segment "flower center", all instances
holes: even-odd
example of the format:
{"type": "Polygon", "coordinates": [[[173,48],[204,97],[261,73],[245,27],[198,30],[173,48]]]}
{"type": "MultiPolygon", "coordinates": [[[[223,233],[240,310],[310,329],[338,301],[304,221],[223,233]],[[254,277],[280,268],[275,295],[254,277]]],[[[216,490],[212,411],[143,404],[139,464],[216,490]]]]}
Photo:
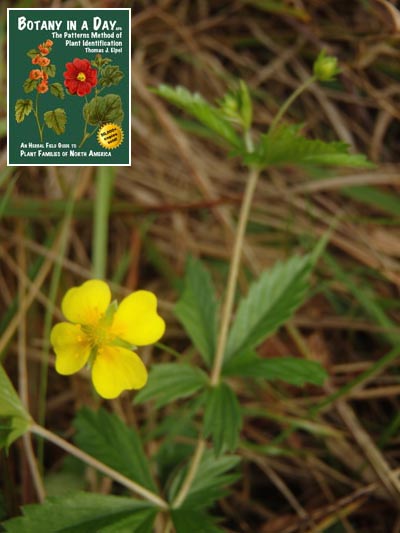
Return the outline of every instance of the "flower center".
{"type": "Polygon", "coordinates": [[[86,76],[85,73],[81,72],[79,72],[79,74],[77,76],[77,80],[82,81],[80,82],[84,82],[86,80],[86,76]]]}
{"type": "Polygon", "coordinates": [[[101,320],[95,325],[82,325],[81,329],[85,336],[85,339],[90,345],[93,348],[101,349],[103,346],[111,344],[115,337],[115,336],[110,333],[110,329],[108,325],[105,325],[101,320]]]}

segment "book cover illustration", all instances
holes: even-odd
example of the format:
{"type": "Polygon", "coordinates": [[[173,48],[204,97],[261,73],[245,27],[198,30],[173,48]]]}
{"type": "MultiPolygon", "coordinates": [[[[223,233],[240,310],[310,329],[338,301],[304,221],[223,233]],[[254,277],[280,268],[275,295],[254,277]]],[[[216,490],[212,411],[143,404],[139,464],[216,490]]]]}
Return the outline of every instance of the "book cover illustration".
{"type": "Polygon", "coordinates": [[[42,165],[119,166],[130,165],[131,145],[130,119],[131,113],[130,92],[130,9],[121,8],[113,9],[28,9],[8,8],[8,165],[42,165]]]}

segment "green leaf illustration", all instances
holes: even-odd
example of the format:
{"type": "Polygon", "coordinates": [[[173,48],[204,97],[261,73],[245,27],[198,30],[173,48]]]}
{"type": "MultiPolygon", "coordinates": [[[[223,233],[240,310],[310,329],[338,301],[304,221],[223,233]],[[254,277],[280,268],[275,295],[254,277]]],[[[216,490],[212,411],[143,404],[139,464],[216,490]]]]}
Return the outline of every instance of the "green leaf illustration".
{"type": "Polygon", "coordinates": [[[39,84],[39,80],[32,80],[34,79],[27,78],[24,82],[23,84],[23,88],[25,93],[29,93],[36,89],[37,85],[39,84]]]}
{"type": "Polygon", "coordinates": [[[179,398],[187,397],[192,395],[207,384],[208,379],[205,373],[199,369],[185,364],[171,363],[157,364],[150,370],[148,384],[136,395],[135,404],[142,403],[150,399],[155,399],[157,407],[160,407],[179,398]]]}
{"type": "Polygon", "coordinates": [[[148,462],[144,453],[139,435],[132,428],[128,428],[117,416],[102,409],[95,412],[83,407],[79,412],[73,424],[77,430],[75,440],[79,447],[91,455],[133,480],[153,491],[157,490],[152,479],[148,466],[148,462]]]}
{"type": "Polygon", "coordinates": [[[227,384],[222,382],[218,386],[211,388],[207,395],[206,405],[204,419],[204,437],[211,436],[213,441],[215,453],[217,456],[226,451],[234,451],[236,448],[242,423],[242,417],[239,403],[236,396],[232,390],[227,384]]]}
{"type": "Polygon", "coordinates": [[[247,295],[241,300],[229,335],[225,357],[226,361],[254,348],[270,335],[287,320],[303,302],[309,285],[308,280],[312,267],[312,262],[310,256],[295,256],[285,262],[277,262],[272,269],[262,273],[259,279],[253,282],[247,295]]]}
{"type": "Polygon", "coordinates": [[[36,49],[32,49],[28,51],[26,55],[30,58],[32,59],[32,58],[36,57],[39,53],[40,52],[36,49]]]}
{"type": "Polygon", "coordinates": [[[104,68],[102,75],[99,81],[100,87],[108,87],[112,85],[118,85],[124,76],[118,65],[113,66],[109,65],[104,68]]]}
{"type": "Polygon", "coordinates": [[[44,67],[43,66],[43,71],[50,77],[55,77],[56,73],[56,66],[52,63],[48,65],[44,67]]]}
{"type": "Polygon", "coordinates": [[[54,130],[57,135],[64,133],[67,120],[67,117],[64,109],[58,108],[51,111],[44,112],[44,118],[46,125],[50,128],[54,130]]]}
{"type": "Polygon", "coordinates": [[[59,83],[57,82],[50,85],[50,93],[59,98],[64,99],[65,95],[64,89],[61,83],[59,83]]]}
{"type": "Polygon", "coordinates": [[[124,525],[124,519],[128,520],[129,526],[138,525],[149,520],[149,515],[155,515],[157,511],[147,503],[130,497],[124,497],[83,492],[78,492],[62,497],[48,498],[43,504],[27,505],[22,508],[25,515],[3,522],[2,525],[7,533],[53,533],[58,532],[91,533],[116,532],[123,533],[135,531],[142,531],[151,532],[151,528],[144,530],[124,525]]]}
{"type": "Polygon", "coordinates": [[[31,99],[22,100],[24,99],[22,99],[18,99],[15,105],[15,116],[17,123],[23,122],[24,118],[30,114],[33,108],[33,103],[31,99]]]}
{"type": "Polygon", "coordinates": [[[122,108],[122,102],[120,96],[115,94],[110,94],[103,97],[99,96],[94,97],[91,101],[84,105],[83,110],[84,119],[87,120],[90,125],[99,125],[111,122],[115,124],[121,124],[124,116],[122,108]]]}
{"type": "Polygon", "coordinates": [[[112,62],[112,59],[102,57],[101,54],[97,54],[95,57],[95,59],[91,61],[92,66],[100,70],[104,65],[108,65],[107,64],[112,62]]]}
{"type": "Polygon", "coordinates": [[[217,324],[218,308],[215,291],[210,274],[200,261],[192,257],[190,257],[187,263],[185,279],[185,285],[183,293],[180,298],[175,307],[174,312],[203,358],[207,366],[211,366],[214,355],[217,335],[217,324]]]}

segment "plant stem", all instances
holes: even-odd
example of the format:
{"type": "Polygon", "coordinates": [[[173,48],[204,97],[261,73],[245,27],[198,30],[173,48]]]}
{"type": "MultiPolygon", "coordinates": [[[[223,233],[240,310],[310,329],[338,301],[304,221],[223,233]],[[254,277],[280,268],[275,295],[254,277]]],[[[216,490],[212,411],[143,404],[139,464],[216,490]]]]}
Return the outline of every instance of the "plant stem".
{"type": "Polygon", "coordinates": [[[30,432],[42,437],[63,449],[80,460],[96,469],[127,488],[133,492],[141,496],[146,500],[152,503],[161,509],[165,510],[168,509],[168,504],[161,498],[144,487],[140,485],[86,453],[50,431],[35,423],[33,423],[29,429],[30,432]]]}
{"type": "Polygon", "coordinates": [[[204,439],[200,438],[197,443],[197,444],[191,463],[183,483],[177,495],[172,504],[172,509],[179,508],[185,499],[189,491],[196,474],[202,458],[205,448],[206,444],[204,439]]]}
{"type": "Polygon", "coordinates": [[[251,169],[247,183],[243,201],[240,212],[233,252],[230,267],[226,294],[216,352],[211,377],[211,385],[216,386],[219,382],[223,361],[226,345],[228,332],[232,314],[242,251],[246,227],[253,198],[259,175],[259,169],[251,169]]]}
{"type": "Polygon", "coordinates": [[[35,102],[35,109],[33,110],[37,124],[39,132],[40,137],[40,141],[43,142],[43,132],[42,128],[40,124],[39,118],[38,103],[38,98],[39,94],[37,91],[35,102]]]}
{"type": "MultiPolygon", "coordinates": [[[[240,262],[246,228],[253,198],[259,175],[259,169],[251,169],[248,179],[240,212],[238,224],[229,272],[229,276],[218,341],[210,382],[212,386],[216,386],[219,382],[226,345],[228,332],[233,310],[234,300],[239,272],[240,262]]],[[[198,469],[206,446],[204,439],[200,437],[197,444],[189,469],[177,495],[172,505],[172,508],[178,508],[184,501],[189,491],[198,469]]],[[[246,145],[250,152],[252,149],[252,142],[250,136],[246,137],[246,145]]]]}
{"type": "Polygon", "coordinates": [[[311,77],[305,80],[287,99],[283,104],[278,111],[271,124],[269,130],[270,133],[275,129],[286,112],[291,105],[297,97],[313,83],[317,80],[315,76],[311,76],[311,77]]]}
{"type": "Polygon", "coordinates": [[[115,173],[113,167],[99,167],[96,178],[96,196],[94,210],[94,221],[92,249],[93,253],[92,259],[93,277],[100,279],[105,279],[106,275],[108,236],[109,232],[108,229],[110,206],[113,188],[115,173]]]}

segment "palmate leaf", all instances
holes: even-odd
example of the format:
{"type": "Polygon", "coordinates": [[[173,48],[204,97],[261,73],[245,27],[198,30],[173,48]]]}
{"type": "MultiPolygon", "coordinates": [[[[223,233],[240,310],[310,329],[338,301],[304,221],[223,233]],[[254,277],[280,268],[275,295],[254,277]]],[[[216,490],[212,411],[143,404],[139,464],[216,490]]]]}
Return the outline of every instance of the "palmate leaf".
{"type": "Polygon", "coordinates": [[[254,151],[250,154],[244,155],[244,162],[247,164],[256,165],[261,167],[285,165],[292,164],[297,165],[365,167],[373,167],[374,165],[366,159],[365,155],[359,154],[350,154],[348,145],[343,142],[326,142],[319,140],[308,139],[300,134],[301,125],[282,125],[262,136],[254,151]]]}
{"type": "Polygon", "coordinates": [[[169,363],[155,365],[150,371],[147,385],[139,391],[135,398],[135,404],[142,403],[150,399],[155,399],[157,408],[165,405],[177,399],[189,397],[206,385],[208,380],[207,375],[201,370],[186,364],[169,363]]]}
{"type": "Polygon", "coordinates": [[[96,96],[83,106],[83,113],[85,120],[87,120],[90,125],[99,125],[108,123],[121,124],[124,117],[124,113],[122,107],[122,101],[120,96],[116,94],[109,94],[105,96],[96,96]]]}
{"type": "Polygon", "coordinates": [[[50,84],[50,93],[59,98],[64,99],[65,95],[64,89],[61,83],[58,82],[50,84]]]}
{"type": "Polygon", "coordinates": [[[225,363],[241,354],[248,352],[259,344],[290,318],[293,313],[304,301],[308,287],[308,280],[313,263],[310,255],[302,256],[294,256],[285,262],[279,262],[270,270],[263,272],[258,280],[254,281],[247,295],[240,302],[228,339],[227,348],[225,354],[225,363]]]}
{"type": "Polygon", "coordinates": [[[143,450],[139,436],[132,428],[128,428],[117,416],[101,408],[96,412],[83,408],[79,412],[74,421],[74,425],[77,430],[75,441],[80,448],[112,468],[149,489],[153,491],[157,491],[148,467],[148,462],[143,450]]]}
{"type": "Polygon", "coordinates": [[[18,99],[15,105],[15,115],[16,121],[17,123],[21,123],[25,118],[27,116],[30,114],[33,108],[33,103],[31,99],[18,99]]]}
{"type": "MultiPolygon", "coordinates": [[[[233,483],[240,477],[239,473],[233,470],[236,465],[240,462],[240,457],[233,455],[229,455],[216,457],[212,450],[207,450],[203,455],[201,462],[187,496],[179,509],[204,509],[209,507],[226,494],[225,488],[233,483]]],[[[187,472],[187,466],[181,468],[172,482],[169,493],[169,500],[173,501],[187,472]]]]}
{"type": "MultiPolygon", "coordinates": [[[[23,516],[1,523],[7,533],[53,533],[57,532],[70,533],[93,533],[128,532],[140,531],[139,528],[124,529],[124,520],[132,520],[139,525],[149,521],[149,517],[156,515],[156,509],[150,507],[148,503],[130,498],[79,492],[64,497],[50,498],[40,505],[28,505],[23,507],[23,516]],[[118,526],[122,521],[122,527],[118,526]]],[[[151,528],[141,531],[151,533],[151,528]]]]}
{"type": "Polygon", "coordinates": [[[212,364],[216,346],[217,332],[218,306],[215,291],[210,274],[204,267],[200,261],[190,256],[187,264],[185,278],[185,284],[183,293],[176,305],[174,309],[175,314],[184,327],[196,348],[198,349],[208,367],[212,364]]]}
{"type": "Polygon", "coordinates": [[[249,352],[232,359],[224,368],[224,375],[229,376],[235,376],[261,378],[269,380],[280,380],[293,385],[300,386],[307,384],[322,385],[327,377],[327,373],[324,369],[318,362],[301,359],[293,357],[277,357],[264,359],[258,356],[253,352],[249,352]]]}
{"type": "Polygon", "coordinates": [[[198,93],[192,93],[185,88],[180,86],[174,88],[162,83],[154,92],[169,102],[197,119],[197,120],[226,141],[234,148],[240,148],[244,145],[227,118],[225,118],[220,110],[210,104],[198,93]]]}
{"type": "Polygon", "coordinates": [[[44,119],[47,126],[51,129],[58,135],[62,134],[65,130],[65,126],[67,122],[67,117],[64,109],[58,107],[57,109],[45,112],[44,115],[44,119]]]}
{"type": "Polygon", "coordinates": [[[30,424],[31,419],[29,414],[23,406],[12,384],[2,366],[0,364],[0,448],[4,447],[8,448],[14,441],[26,432],[30,424]]]}
{"type": "Polygon", "coordinates": [[[230,387],[225,383],[221,382],[220,384],[210,389],[207,396],[204,419],[204,438],[211,436],[213,441],[214,449],[217,456],[226,451],[233,451],[236,449],[242,422],[240,406],[236,396],[230,387]]]}

